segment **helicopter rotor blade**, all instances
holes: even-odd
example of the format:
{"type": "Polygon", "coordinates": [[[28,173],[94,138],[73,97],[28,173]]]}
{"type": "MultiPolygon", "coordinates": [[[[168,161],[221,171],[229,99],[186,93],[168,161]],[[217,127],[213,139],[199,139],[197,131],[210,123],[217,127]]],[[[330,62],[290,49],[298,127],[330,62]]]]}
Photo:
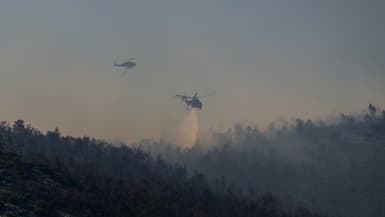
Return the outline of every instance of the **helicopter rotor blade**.
{"type": "Polygon", "coordinates": [[[204,98],[215,95],[215,93],[208,93],[210,94],[206,94],[198,97],[199,98],[204,98]]]}
{"type": "Polygon", "coordinates": [[[191,98],[193,97],[182,95],[175,95],[175,97],[184,98],[189,99],[187,98],[191,98]]]}

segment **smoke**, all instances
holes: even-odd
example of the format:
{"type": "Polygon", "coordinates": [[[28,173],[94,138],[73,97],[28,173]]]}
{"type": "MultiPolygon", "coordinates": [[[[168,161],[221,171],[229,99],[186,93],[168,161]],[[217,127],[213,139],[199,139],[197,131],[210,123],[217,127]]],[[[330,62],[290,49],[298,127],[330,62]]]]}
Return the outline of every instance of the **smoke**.
{"type": "Polygon", "coordinates": [[[196,144],[198,139],[199,129],[199,109],[192,108],[186,115],[177,127],[170,134],[170,132],[161,138],[161,142],[165,142],[178,145],[179,146],[183,148],[190,148],[196,144]]]}
{"type": "MultiPolygon", "coordinates": [[[[271,192],[294,204],[300,204],[320,212],[326,212],[334,216],[384,216],[385,198],[375,192],[380,188],[385,190],[385,178],[383,171],[385,164],[385,110],[369,104],[369,110],[357,113],[342,114],[337,117],[330,117],[318,120],[307,120],[297,119],[290,121],[281,121],[273,123],[266,130],[262,130],[257,127],[241,123],[221,132],[212,131],[204,138],[200,131],[198,145],[182,153],[179,148],[171,147],[166,143],[148,144],[149,149],[154,156],[160,155],[170,162],[182,165],[191,170],[197,170],[207,175],[212,180],[223,177],[230,183],[247,189],[251,187],[258,192],[271,192]],[[367,215],[378,211],[380,214],[367,215]]],[[[178,142],[185,147],[191,147],[196,140],[196,136],[198,119],[197,111],[190,111],[180,124],[178,142]]]]}

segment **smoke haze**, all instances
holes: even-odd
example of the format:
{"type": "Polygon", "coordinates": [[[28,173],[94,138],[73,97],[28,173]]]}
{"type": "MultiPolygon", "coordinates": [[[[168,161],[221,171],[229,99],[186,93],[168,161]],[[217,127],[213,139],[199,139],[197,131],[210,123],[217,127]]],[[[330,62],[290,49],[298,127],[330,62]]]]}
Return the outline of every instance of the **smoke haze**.
{"type": "Polygon", "coordinates": [[[261,130],[256,127],[244,124],[238,124],[222,132],[212,132],[211,137],[199,142],[190,149],[180,152],[180,148],[160,143],[142,145],[156,156],[159,154],[169,161],[177,164],[184,165],[192,171],[197,170],[208,174],[214,185],[223,177],[231,183],[246,188],[252,187],[258,192],[269,191],[289,202],[303,205],[319,212],[337,216],[351,216],[355,217],[366,216],[376,217],[385,216],[385,176],[383,172],[385,165],[385,111],[378,107],[370,105],[367,111],[360,113],[355,112],[315,121],[297,118],[293,121],[274,123],[266,130],[261,130]]]}

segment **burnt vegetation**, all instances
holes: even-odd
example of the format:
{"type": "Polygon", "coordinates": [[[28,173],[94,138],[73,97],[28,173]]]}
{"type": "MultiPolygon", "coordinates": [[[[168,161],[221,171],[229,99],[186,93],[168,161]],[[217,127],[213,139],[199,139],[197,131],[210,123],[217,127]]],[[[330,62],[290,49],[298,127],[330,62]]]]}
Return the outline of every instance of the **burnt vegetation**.
{"type": "Polygon", "coordinates": [[[264,132],[255,127],[238,125],[222,133],[213,133],[211,142],[198,144],[188,151],[170,145],[147,141],[134,145],[115,145],[88,137],[77,138],[69,136],[62,136],[58,128],[44,133],[18,119],[12,124],[3,121],[0,125],[0,215],[5,216],[209,216],[271,216],[291,216],[302,217],[319,216],[300,206],[310,207],[314,211],[331,215],[354,216],[385,216],[385,172],[385,112],[370,104],[368,110],[359,114],[342,114],[337,118],[326,121],[314,121],[297,119],[293,122],[274,123],[264,132]]]}
{"type": "Polygon", "coordinates": [[[237,125],[224,132],[213,133],[211,142],[202,141],[191,150],[183,151],[179,148],[171,145],[152,142],[143,142],[137,145],[155,155],[159,154],[170,161],[183,165],[190,170],[196,169],[208,175],[209,182],[213,186],[217,186],[223,176],[228,182],[246,189],[253,189],[257,192],[269,191],[276,195],[291,206],[302,205],[320,213],[326,213],[331,215],[354,216],[385,216],[385,111],[371,104],[366,110],[351,114],[341,114],[336,117],[317,121],[297,119],[290,122],[283,121],[272,123],[268,129],[263,131],[253,126],[237,125]]]}
{"type": "Polygon", "coordinates": [[[25,124],[23,120],[17,120],[11,125],[5,122],[0,123],[0,216],[147,216],[173,216],[177,217],[190,216],[219,216],[223,217],[250,216],[266,216],[275,217],[293,216],[302,217],[319,216],[304,208],[297,208],[293,209],[286,206],[270,193],[256,194],[250,188],[248,193],[241,189],[226,183],[224,179],[214,187],[209,184],[205,175],[196,171],[190,172],[186,169],[175,164],[167,163],[159,156],[153,157],[140,149],[122,145],[118,147],[105,142],[96,140],[88,137],[78,138],[61,135],[58,129],[43,133],[29,125],[25,124]]]}

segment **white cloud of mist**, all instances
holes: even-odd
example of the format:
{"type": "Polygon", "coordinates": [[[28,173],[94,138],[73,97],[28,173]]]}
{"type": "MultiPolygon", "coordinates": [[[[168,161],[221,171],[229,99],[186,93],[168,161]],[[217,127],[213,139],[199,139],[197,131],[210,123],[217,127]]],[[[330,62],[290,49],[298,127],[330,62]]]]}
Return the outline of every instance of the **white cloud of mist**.
{"type": "Polygon", "coordinates": [[[192,108],[194,109],[189,110],[185,117],[183,119],[178,125],[176,128],[168,132],[164,133],[160,140],[164,143],[164,142],[177,145],[183,148],[190,148],[196,144],[198,139],[199,131],[199,111],[200,110],[192,108]]]}

